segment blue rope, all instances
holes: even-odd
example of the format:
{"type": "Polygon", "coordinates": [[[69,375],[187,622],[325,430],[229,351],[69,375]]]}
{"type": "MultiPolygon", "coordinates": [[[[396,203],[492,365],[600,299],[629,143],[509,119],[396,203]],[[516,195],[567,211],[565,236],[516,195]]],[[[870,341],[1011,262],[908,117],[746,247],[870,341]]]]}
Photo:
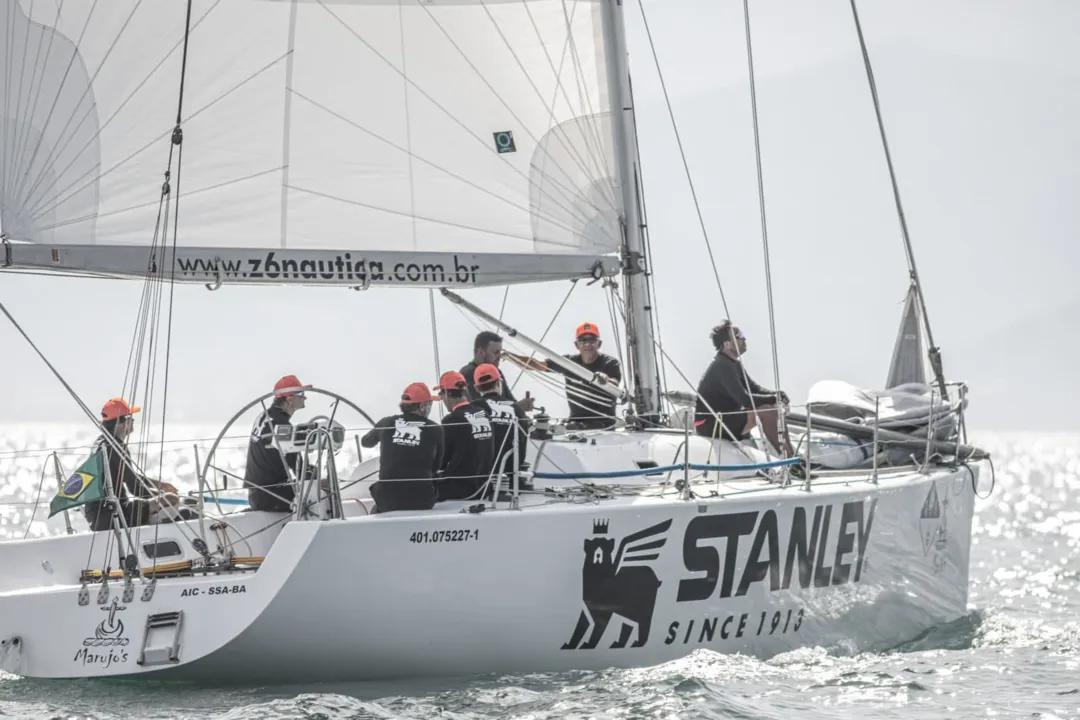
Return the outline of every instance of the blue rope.
{"type": "MultiPolygon", "coordinates": [[[[659,474],[686,469],[686,464],[673,464],[643,469],[585,473],[565,473],[537,472],[533,474],[533,478],[544,479],[571,479],[636,477],[659,474]]],[[[689,464],[689,468],[696,471],[731,471],[754,470],[795,465],[802,462],[802,458],[791,458],[789,459],[760,463],[735,465],[689,464]]]]}
{"type": "Polygon", "coordinates": [[[224,498],[215,498],[211,496],[202,496],[205,503],[216,503],[224,505],[249,505],[248,501],[244,499],[224,498]]]}
{"type": "MultiPolygon", "coordinates": [[[[687,464],[673,464],[671,465],[640,469],[587,473],[565,473],[539,472],[533,473],[533,477],[539,479],[572,479],[638,477],[685,470],[687,464]]],[[[802,462],[803,458],[791,458],[761,463],[730,465],[721,465],[689,463],[689,469],[697,471],[734,471],[757,470],[796,465],[802,462]]],[[[224,498],[216,499],[209,496],[204,496],[204,501],[209,503],[216,502],[220,504],[235,505],[248,505],[248,500],[224,498]]]]}

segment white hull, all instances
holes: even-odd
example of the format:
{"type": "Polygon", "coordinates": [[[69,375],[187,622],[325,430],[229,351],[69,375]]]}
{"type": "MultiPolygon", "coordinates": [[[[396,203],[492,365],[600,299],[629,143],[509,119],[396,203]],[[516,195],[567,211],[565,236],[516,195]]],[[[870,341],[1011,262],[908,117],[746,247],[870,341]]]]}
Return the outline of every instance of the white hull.
{"type": "MultiPolygon", "coordinates": [[[[312,681],[650,666],[701,648],[767,657],[801,646],[844,644],[854,649],[887,648],[967,612],[970,532],[978,467],[882,473],[875,485],[865,473],[815,477],[808,492],[799,480],[786,488],[756,477],[692,482],[695,499],[683,500],[671,486],[660,496],[657,478],[630,479],[640,492],[587,502],[570,502],[539,494],[524,497],[520,511],[500,506],[477,513],[460,512],[467,502],[442,503],[433,511],[366,516],[360,501],[345,503],[350,516],[343,520],[287,522],[235,546],[237,553],[266,557],[257,571],[160,579],[144,602],[144,580],[134,579],[134,596],[125,600],[123,581],[113,581],[99,603],[100,583],[89,585],[89,603],[79,606],[79,572],[87,565],[92,533],[0,544],[0,642],[1,668],[23,676],[63,678],[147,673],[162,677],[247,681],[312,681]],[[148,616],[177,612],[180,623],[146,631],[148,616]],[[612,562],[625,538],[650,529],[657,531],[626,546],[618,572],[612,562]],[[593,638],[593,624],[606,610],[614,613],[602,635],[593,638]],[[171,646],[177,641],[176,661],[152,650],[171,646]],[[138,663],[147,642],[149,663],[138,663]],[[720,536],[739,533],[735,544],[720,536]]],[[[544,452],[566,472],[634,468],[629,458],[673,462],[681,433],[594,433],[597,443],[548,442],[544,452]]],[[[268,525],[278,516],[246,511],[227,516],[232,541],[268,525]]],[[[198,522],[156,526],[158,543],[175,538],[187,558],[199,558],[180,532],[195,536],[198,522]]],[[[705,462],[711,444],[692,438],[691,462],[705,462]]],[[[97,533],[91,567],[101,567],[108,533],[97,533]]],[[[154,541],[155,528],[143,529],[140,544],[154,541]]],[[[727,464],[738,450],[724,443],[727,464]]],[[[557,484],[537,479],[536,488],[557,484]]]]}

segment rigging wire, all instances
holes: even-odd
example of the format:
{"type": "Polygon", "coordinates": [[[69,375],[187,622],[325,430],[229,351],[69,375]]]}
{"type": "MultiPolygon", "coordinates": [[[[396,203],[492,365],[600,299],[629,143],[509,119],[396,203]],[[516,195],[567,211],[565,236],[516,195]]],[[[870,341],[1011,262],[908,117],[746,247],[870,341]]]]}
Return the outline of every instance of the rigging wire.
{"type": "MultiPolygon", "coordinates": [[[[655,44],[649,26],[643,0],[639,0],[638,5],[661,87],[669,117],[678,147],[679,152],[690,189],[695,210],[720,296],[725,315],[730,319],[731,315],[716,264],[715,257],[705,224],[685,152],[664,78],[655,44]]],[[[749,377],[745,366],[740,362],[744,382],[749,385],[749,377]]],[[[751,410],[756,416],[757,410],[756,404],[751,396],[751,410]]]]}
{"type": "Polygon", "coordinates": [[[730,316],[728,306],[718,271],[715,258],[695,188],[669,96],[655,45],[648,22],[643,0],[639,0],[638,5],[640,11],[654,63],[656,67],[665,103],[678,147],[679,153],[689,185],[693,203],[698,221],[706,247],[721,300],[726,315],[730,316]]]}
{"type": "MultiPolygon", "coordinates": [[[[752,46],[749,4],[749,0],[743,0],[747,58],[754,141],[759,208],[760,216],[769,325],[774,378],[774,385],[778,390],[781,386],[779,370],[777,338],[768,236],[764,195],[762,161],[756,93],[756,86],[752,46]]],[[[783,412],[777,412],[778,432],[782,438],[785,434],[785,417],[783,412]]]]}
{"type": "MultiPolygon", "coordinates": [[[[192,0],[187,1],[185,31],[182,55],[176,125],[172,137],[172,144],[177,147],[176,184],[176,205],[173,220],[172,254],[166,339],[165,360],[162,400],[162,437],[164,437],[168,391],[171,350],[171,338],[173,319],[174,296],[176,272],[177,243],[183,146],[182,141],[182,113],[191,22],[192,0]]],[[[164,446],[162,444],[159,454],[163,461],[164,446]]],[[[163,468],[159,462],[159,478],[163,468]]]]}
{"type": "Polygon", "coordinates": [[[948,399],[948,395],[942,367],[940,350],[934,343],[928,315],[908,230],[888,141],[880,107],[880,103],[872,68],[855,0],[849,0],[863,60],[890,179],[908,265],[910,278],[918,298],[928,342],[930,346],[928,352],[931,365],[943,399],[948,399]]]}

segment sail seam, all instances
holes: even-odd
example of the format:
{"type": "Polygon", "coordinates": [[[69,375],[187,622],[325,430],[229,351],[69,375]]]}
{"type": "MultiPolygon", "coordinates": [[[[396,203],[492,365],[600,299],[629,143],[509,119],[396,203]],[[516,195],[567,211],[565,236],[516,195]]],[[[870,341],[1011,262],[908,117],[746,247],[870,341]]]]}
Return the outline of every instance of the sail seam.
{"type": "MultiPolygon", "coordinates": [[[[38,40],[34,63],[31,74],[31,82],[28,91],[27,122],[17,122],[15,130],[15,136],[13,145],[14,155],[17,159],[23,152],[24,125],[26,126],[25,135],[27,143],[29,138],[31,124],[29,120],[33,118],[37,100],[40,96],[41,84],[35,82],[39,67],[43,68],[44,64],[41,60],[41,54],[42,44],[39,36],[38,40]],[[32,91],[35,99],[31,102],[29,96],[32,91]],[[34,90],[36,84],[36,93],[34,90]]],[[[24,43],[24,58],[29,45],[30,28],[34,23],[28,19],[27,39],[24,43]]],[[[19,100],[21,103],[21,88],[22,78],[20,78],[20,85],[19,100]]],[[[51,49],[51,40],[55,35],[55,31],[50,38],[49,45],[51,49]]],[[[33,3],[31,3],[31,14],[33,9],[33,3]]],[[[57,15],[59,17],[59,7],[57,15]]]]}
{"type": "MultiPolygon", "coordinates": [[[[22,92],[25,76],[26,59],[30,36],[30,31],[33,23],[27,15],[26,30],[23,42],[21,64],[20,64],[18,88],[16,95],[15,117],[17,121],[20,117],[22,102],[22,92]]],[[[33,15],[33,6],[34,0],[31,0],[30,9],[30,14],[33,15]]],[[[14,169],[17,175],[18,169],[17,164],[14,169]]],[[[16,136],[19,128],[17,123],[16,128],[16,136]]]]}
{"type": "MultiPolygon", "coordinates": [[[[469,186],[486,194],[491,197],[512,207],[528,212],[529,208],[521,205],[478,184],[419,155],[412,153],[407,149],[325,106],[297,90],[293,90],[293,94],[347,124],[401,152],[410,154],[415,159],[454,178],[469,186]]],[[[573,233],[573,228],[562,223],[552,215],[544,218],[551,224],[573,233]]],[[[573,209],[560,205],[559,207],[573,215],[573,209]]],[[[583,222],[587,222],[585,216],[573,216],[583,222]]],[[[557,202],[556,198],[550,196],[553,202],[557,202]]]]}
{"type": "MultiPolygon", "coordinates": [[[[81,106],[88,93],[90,93],[96,79],[105,65],[112,57],[118,41],[129,24],[136,10],[141,4],[141,0],[133,8],[125,20],[123,25],[111,42],[100,63],[88,80],[86,87],[76,103],[75,108],[81,106]]],[[[55,105],[60,96],[58,92],[46,121],[32,155],[27,165],[27,169],[22,179],[25,181],[41,147],[41,143],[45,137],[45,131],[55,112],[55,105]]],[[[33,186],[34,188],[47,174],[45,170],[54,162],[56,147],[47,156],[42,165],[42,170],[33,186]]],[[[68,130],[74,117],[74,112],[68,118],[59,135],[63,136],[68,130]]],[[[78,43],[73,53],[72,65],[78,54],[78,43]]],[[[23,200],[28,204],[33,188],[23,200]]],[[[83,35],[89,25],[90,16],[88,16],[86,26],[84,26],[83,35]]],[[[89,111],[93,110],[95,104],[91,103],[89,111]]],[[[96,0],[90,15],[98,4],[96,0]]],[[[65,73],[65,82],[69,74],[65,73]]],[[[80,35],[80,44],[83,37],[80,35]]],[[[71,63],[67,69],[70,71],[71,63]]]]}
{"type": "MultiPolygon", "coordinates": [[[[55,174],[58,178],[64,175],[69,170],[130,102],[181,46],[184,41],[181,37],[117,107],[109,117],[87,141],[72,158],[64,168],[55,174]]],[[[33,201],[35,191],[38,185],[45,176],[45,171],[50,165],[46,162],[41,173],[27,192],[25,204],[29,205],[31,201],[37,202],[32,211],[36,210],[40,203],[48,200],[47,196],[33,201]]],[[[83,116],[79,123],[61,146],[54,151],[57,161],[75,135],[74,130],[80,129],[93,108],[92,106],[83,116]]],[[[217,0],[192,26],[192,30],[196,29],[216,7],[220,4],[221,0],[217,0]]],[[[51,199],[56,199],[59,192],[51,199]]]]}
{"type": "MultiPolygon", "coordinates": [[[[566,1],[562,0],[562,5],[564,21],[567,28],[567,43],[574,62],[573,74],[579,102],[584,105],[590,115],[595,115],[592,99],[586,91],[580,55],[571,29],[575,13],[580,4],[578,0],[574,1],[573,11],[568,15],[566,8],[566,1]]],[[[605,164],[599,169],[610,181],[604,186],[605,198],[610,204],[612,208],[618,210],[621,202],[617,197],[615,185],[613,179],[618,171],[614,167],[605,164]]],[[[589,126],[593,133],[597,146],[597,151],[600,158],[604,158],[604,147],[598,131],[594,124],[590,123],[589,126]]],[[[619,112],[617,108],[611,106],[607,112],[611,118],[612,127],[614,130],[614,113],[619,112]]],[[[604,84],[608,83],[606,66],[607,59],[605,54],[605,77],[598,80],[604,84]]],[[[611,147],[614,153],[614,142],[611,147]]],[[[611,99],[609,90],[609,104],[611,99]]]]}
{"type": "MultiPolygon", "coordinates": [[[[549,118],[554,118],[554,103],[548,104],[536,84],[533,78],[525,68],[520,58],[496,21],[486,3],[481,1],[481,5],[484,9],[485,13],[528,83],[537,97],[549,114],[549,118]]],[[[563,137],[564,131],[555,134],[559,139],[564,148],[570,153],[578,167],[592,180],[600,180],[592,174],[598,170],[602,172],[602,168],[598,162],[596,168],[588,167],[575,146],[571,143],[567,144],[563,137]]],[[[572,44],[572,34],[571,25],[567,23],[566,28],[568,43],[572,44]]],[[[537,32],[546,56],[547,52],[546,47],[534,22],[533,27],[537,32]]],[[[556,92],[561,85],[561,77],[555,76],[556,92]]],[[[613,202],[610,209],[617,210],[617,206],[613,202]]],[[[575,70],[580,68],[580,62],[575,65],[575,70]]],[[[552,129],[549,119],[549,131],[552,129]]],[[[523,1],[523,8],[527,6],[523,1]]],[[[589,154],[591,159],[596,160],[589,154]]],[[[604,199],[610,201],[606,196],[604,199]]]]}
{"type": "MultiPolygon", "coordinates": [[[[68,63],[49,112],[47,116],[34,150],[27,165],[28,171],[32,167],[38,151],[45,136],[45,131],[48,127],[55,111],[61,93],[66,83],[75,60],[78,55],[78,51],[97,5],[96,0],[94,6],[92,6],[73,50],[71,58],[68,63]]],[[[15,159],[15,164],[7,168],[12,172],[11,179],[11,190],[16,194],[22,194],[18,189],[18,168],[21,164],[21,157],[15,159]]],[[[8,43],[13,46],[14,33],[8,43]]],[[[10,87],[10,73],[7,80],[10,87]]],[[[48,161],[42,166],[48,168],[48,161]]],[[[36,181],[31,188],[31,192],[37,183],[36,181]]],[[[11,6],[14,8],[16,4],[11,2],[11,6]]],[[[12,63],[9,60],[9,67],[12,63]]]]}
{"type": "Polygon", "coordinates": [[[406,62],[407,54],[405,46],[405,30],[402,4],[403,0],[398,0],[399,20],[399,35],[401,51],[401,72],[403,83],[403,104],[405,119],[406,155],[408,166],[409,190],[411,222],[414,250],[417,246],[417,233],[415,193],[415,179],[414,172],[411,127],[411,121],[409,109],[409,80],[406,62]]]}
{"type": "MultiPolygon", "coordinates": [[[[409,84],[450,119],[460,126],[466,133],[490,152],[493,151],[488,144],[458,118],[437,101],[429,94],[409,79],[409,84]]],[[[317,0],[320,6],[348,32],[366,47],[385,64],[396,72],[401,73],[399,69],[361,36],[347,23],[326,6],[321,0],[317,0]]],[[[567,188],[557,181],[552,180],[552,185],[562,190],[567,194],[564,199],[572,204],[576,197],[581,198],[574,190],[567,188]]],[[[535,181],[508,161],[503,159],[511,169],[529,182],[532,186],[536,187],[535,181]]],[[[585,198],[585,202],[601,216],[603,212],[585,198]]]]}
{"type": "MultiPolygon", "coordinates": [[[[77,190],[58,201],[53,205],[42,209],[40,204],[31,210],[36,219],[46,212],[54,210],[69,201],[85,188],[121,167],[150,148],[162,139],[172,133],[173,128],[169,128],[120,161],[85,184],[77,190]]],[[[286,56],[282,54],[231,88],[190,115],[185,119],[189,122],[206,110],[215,105],[257,77],[261,75],[282,61],[286,56]]],[[[87,176],[92,171],[87,171],[82,174],[57,195],[68,191],[77,183],[87,176]]]]}
{"type": "MultiPolygon", "coordinates": [[[[339,197],[318,191],[293,185],[289,185],[290,189],[306,193],[326,199],[406,217],[410,217],[439,225],[492,235],[528,240],[532,240],[532,237],[499,230],[478,227],[449,220],[444,220],[408,213],[404,211],[374,205],[357,200],[339,197]]],[[[546,240],[544,244],[568,246],[564,244],[546,240]]]]}
{"type": "MultiPolygon", "coordinates": [[[[49,230],[67,226],[95,219],[113,216],[157,205],[159,200],[148,201],[117,209],[99,213],[92,213],[43,226],[41,230],[49,230]]],[[[279,172],[283,169],[279,165],[269,169],[250,174],[246,176],[225,181],[194,190],[187,191],[188,197],[218,189],[279,172]]]]}
{"type": "Polygon", "coordinates": [[[292,90],[296,24],[297,20],[297,0],[291,0],[287,48],[287,54],[285,74],[283,131],[282,146],[282,173],[280,227],[280,248],[287,248],[288,187],[290,174],[291,122],[292,90]]]}
{"type": "MultiPolygon", "coordinates": [[[[461,57],[468,65],[473,72],[510,114],[521,126],[529,137],[536,145],[538,150],[542,149],[547,156],[551,154],[509,105],[501,94],[497,92],[484,75],[480,72],[445,28],[435,17],[431,11],[426,5],[422,5],[424,10],[461,57]]],[[[556,135],[564,149],[570,152],[570,148],[566,146],[561,136],[556,135]]],[[[566,175],[571,175],[556,161],[555,166],[566,175]]],[[[593,209],[602,214],[602,210],[585,198],[593,209]]],[[[588,169],[577,163],[579,169],[588,174],[588,169]]],[[[533,83],[527,72],[525,74],[531,83],[533,83]]]]}

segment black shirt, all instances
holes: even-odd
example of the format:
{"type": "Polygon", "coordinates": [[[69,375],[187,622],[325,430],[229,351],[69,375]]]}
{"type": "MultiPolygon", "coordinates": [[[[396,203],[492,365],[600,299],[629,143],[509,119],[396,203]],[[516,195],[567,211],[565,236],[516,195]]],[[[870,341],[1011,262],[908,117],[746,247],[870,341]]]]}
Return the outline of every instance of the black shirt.
{"type": "MultiPolygon", "coordinates": [[[[280,452],[273,441],[274,427],[291,426],[291,418],[281,406],[272,406],[265,412],[259,415],[254,425],[248,447],[244,478],[244,485],[249,488],[249,503],[252,509],[274,512],[287,512],[291,510],[291,502],[294,497],[294,490],[280,452]]],[[[294,472],[298,470],[301,459],[299,453],[288,453],[286,457],[294,472]]]]}
{"type": "MultiPolygon", "coordinates": [[[[475,388],[474,375],[479,364],[475,362],[471,362],[460,369],[461,374],[463,375],[466,381],[469,397],[473,401],[481,400],[481,396],[475,388]]],[[[503,400],[516,401],[510,389],[510,387],[500,367],[498,367],[503,390],[501,397],[503,400]]]]}
{"type": "Polygon", "coordinates": [[[442,419],[445,441],[444,462],[441,474],[442,478],[437,484],[438,500],[463,499],[473,497],[486,482],[493,466],[493,431],[486,403],[479,401],[461,403],[442,419]]]}
{"type": "Polygon", "coordinates": [[[442,427],[426,417],[410,412],[385,417],[378,421],[373,428],[360,439],[364,447],[380,446],[380,480],[372,485],[371,493],[380,512],[411,509],[431,509],[436,499],[434,478],[442,466],[444,450],[444,432],[442,427]]]}
{"type": "MultiPolygon", "coordinates": [[[[149,508],[146,502],[133,501],[132,497],[146,499],[150,496],[148,485],[125,457],[108,442],[105,437],[101,435],[93,445],[92,453],[104,452],[113,492],[119,502],[120,510],[128,527],[135,527],[149,524],[149,508]]],[[[106,500],[85,503],[83,511],[92,531],[111,530],[114,511],[106,500]]],[[[121,447],[127,450],[126,444],[113,438],[121,447]]]]}
{"type": "Polygon", "coordinates": [[[494,454],[492,467],[495,472],[505,472],[509,474],[513,472],[514,438],[512,434],[516,426],[518,447],[519,469],[524,466],[528,439],[525,429],[527,417],[516,401],[506,400],[492,392],[482,397],[482,402],[486,404],[493,432],[493,450],[494,454]]]}
{"type": "MultiPolygon", "coordinates": [[[[567,399],[569,406],[569,419],[600,427],[615,424],[616,400],[604,390],[569,374],[566,370],[548,360],[547,365],[550,370],[566,376],[567,399]]],[[[613,382],[621,382],[621,367],[617,358],[601,353],[589,364],[584,363],[580,354],[562,356],[592,373],[603,373],[610,377],[613,382]]]]}
{"type": "Polygon", "coordinates": [[[742,429],[746,424],[752,406],[776,405],[778,392],[767,389],[753,381],[744,371],[740,361],[732,358],[722,352],[718,352],[698,383],[695,411],[695,431],[704,436],[728,439],[733,439],[717,429],[715,418],[710,410],[722,415],[722,424],[738,439],[742,439],[742,429]]]}

